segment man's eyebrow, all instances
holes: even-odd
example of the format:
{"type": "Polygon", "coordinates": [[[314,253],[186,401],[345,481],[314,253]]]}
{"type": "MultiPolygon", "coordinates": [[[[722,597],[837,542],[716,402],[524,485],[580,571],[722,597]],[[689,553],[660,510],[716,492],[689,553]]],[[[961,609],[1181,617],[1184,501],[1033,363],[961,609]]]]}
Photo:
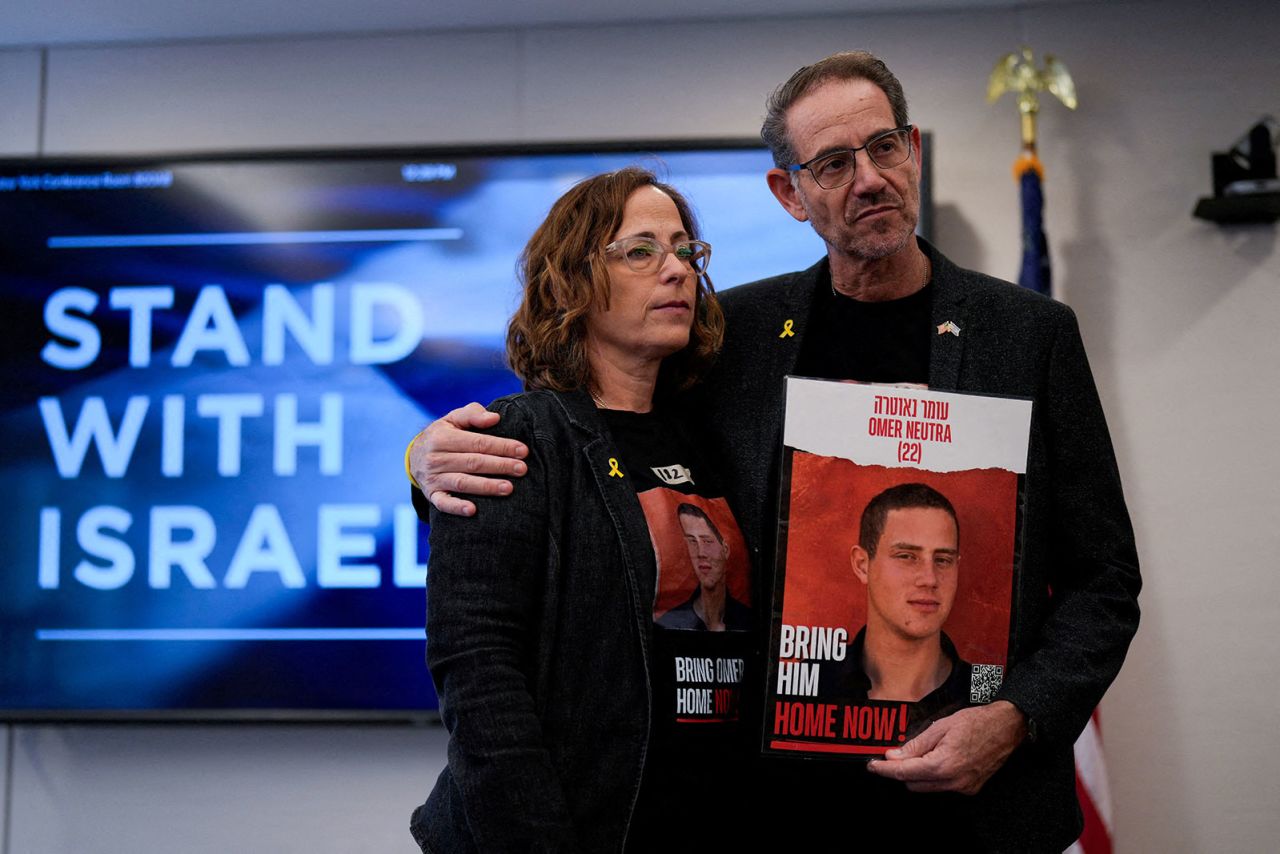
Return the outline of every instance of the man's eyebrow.
{"type": "MultiPolygon", "coordinates": [[[[894,542],[889,547],[894,550],[903,550],[915,552],[922,552],[927,551],[925,547],[920,545],[904,542],[894,542]]],[[[945,547],[931,550],[935,554],[958,555],[960,549],[945,547]]]]}
{"type": "MultiPolygon", "coordinates": [[[[853,146],[832,145],[809,158],[801,162],[806,162],[835,153],[846,153],[853,149],[853,146]]],[[[861,148],[877,137],[898,129],[897,127],[887,127],[882,129],[872,131],[863,141],[861,146],[856,146],[861,148]]]]}
{"type": "Polygon", "coordinates": [[[806,163],[833,154],[850,152],[850,148],[845,146],[831,146],[820,151],[812,156],[802,161],[806,163]]]}

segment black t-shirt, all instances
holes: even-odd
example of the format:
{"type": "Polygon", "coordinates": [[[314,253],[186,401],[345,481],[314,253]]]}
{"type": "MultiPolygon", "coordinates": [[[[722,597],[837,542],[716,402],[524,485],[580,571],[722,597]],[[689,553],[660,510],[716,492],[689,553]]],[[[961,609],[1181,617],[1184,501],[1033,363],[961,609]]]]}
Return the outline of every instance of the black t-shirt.
{"type": "MultiPolygon", "coordinates": [[[[940,636],[941,652],[952,665],[946,679],[931,692],[909,705],[907,736],[913,737],[926,728],[931,721],[959,710],[969,705],[971,674],[971,664],[961,659],[951,639],[943,632],[940,636]]],[[[842,661],[825,663],[821,671],[819,694],[826,701],[861,702],[867,700],[872,688],[872,682],[863,665],[866,633],[865,625],[858,632],[848,649],[848,653],[842,661]]]]}
{"type": "Polygon", "coordinates": [[[744,804],[750,794],[748,770],[758,737],[741,711],[743,689],[758,646],[753,576],[746,546],[714,472],[676,417],[663,411],[643,414],[600,410],[619,453],[617,472],[630,479],[644,510],[654,547],[658,572],[651,643],[652,726],[640,798],[633,816],[628,848],[633,851],[678,850],[723,842],[746,827],[744,804]],[[722,820],[706,822],[706,816],[723,816],[722,820]]]}
{"type": "Polygon", "coordinates": [[[913,294],[900,299],[878,302],[858,301],[833,292],[829,274],[818,282],[795,371],[800,376],[874,383],[928,383],[931,339],[936,332],[932,327],[932,285],[928,284],[913,294]]]}

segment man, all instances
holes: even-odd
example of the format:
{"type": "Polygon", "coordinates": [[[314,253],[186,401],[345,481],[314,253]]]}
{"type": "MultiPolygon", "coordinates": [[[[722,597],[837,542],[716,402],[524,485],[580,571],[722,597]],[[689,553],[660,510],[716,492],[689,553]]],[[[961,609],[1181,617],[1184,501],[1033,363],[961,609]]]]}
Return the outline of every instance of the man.
{"type": "MultiPolygon", "coordinates": [[[[727,324],[725,347],[697,402],[710,448],[719,449],[728,497],[769,591],[773,583],[761,555],[772,555],[782,414],[782,377],[788,374],[878,382],[912,382],[938,389],[1028,397],[1034,400],[1025,507],[1022,569],[1017,578],[1008,673],[995,701],[944,717],[885,759],[868,763],[873,775],[902,782],[912,793],[959,792],[975,797],[947,802],[952,847],[1059,852],[1076,839],[1082,822],[1074,788],[1072,744],[1117,672],[1137,625],[1139,578],[1136,551],[1109,435],[1073,313],[1066,306],[955,265],[913,233],[919,212],[920,134],[908,122],[906,101],[897,78],[870,53],[840,53],[799,70],[770,96],[762,134],[776,161],[765,177],[774,196],[795,219],[809,222],[827,245],[827,256],[810,269],[734,288],[722,298],[727,324]]],[[[511,482],[462,477],[455,473],[519,475],[524,463],[491,455],[524,456],[519,444],[454,434],[452,427],[493,423],[477,406],[451,412],[411,446],[413,474],[441,509],[466,511],[468,504],[448,491],[506,494],[511,482]]],[[[790,790],[828,799],[812,808],[813,827],[857,801],[869,811],[908,821],[927,796],[860,783],[842,766],[779,760],[768,776],[780,799],[790,790]]]]}
{"type": "Polygon", "coordinates": [[[711,519],[699,506],[685,502],[677,506],[677,518],[683,532],[690,559],[699,585],[688,601],[664,613],[656,622],[665,628],[719,631],[749,629],[751,624],[751,610],[729,595],[725,569],[730,551],[729,546],[711,519]]]}
{"type": "Polygon", "coordinates": [[[913,732],[915,723],[963,707],[968,702],[970,666],[961,660],[943,628],[955,601],[960,558],[958,521],[953,507],[943,494],[919,482],[892,486],[872,498],[862,513],[858,543],[851,548],[852,571],[867,590],[866,624],[858,633],[845,659],[823,667],[821,697],[910,701],[913,732]]]}

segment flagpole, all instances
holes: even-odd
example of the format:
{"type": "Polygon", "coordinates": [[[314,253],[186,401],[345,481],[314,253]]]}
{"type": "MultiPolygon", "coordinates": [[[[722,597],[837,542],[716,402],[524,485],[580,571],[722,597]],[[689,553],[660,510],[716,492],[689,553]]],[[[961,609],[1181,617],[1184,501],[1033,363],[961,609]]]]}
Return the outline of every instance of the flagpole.
{"type": "Polygon", "coordinates": [[[1022,147],[1013,168],[1014,177],[1020,188],[1023,251],[1018,284],[1048,296],[1052,295],[1050,257],[1043,222],[1043,192],[1044,168],[1037,155],[1037,124],[1040,92],[1050,92],[1072,110],[1077,106],[1074,84],[1064,64],[1051,55],[1046,55],[1044,67],[1036,67],[1032,50],[1024,46],[1020,52],[1006,54],[996,64],[988,80],[987,100],[993,104],[1006,92],[1014,92],[1019,111],[1022,147]]]}

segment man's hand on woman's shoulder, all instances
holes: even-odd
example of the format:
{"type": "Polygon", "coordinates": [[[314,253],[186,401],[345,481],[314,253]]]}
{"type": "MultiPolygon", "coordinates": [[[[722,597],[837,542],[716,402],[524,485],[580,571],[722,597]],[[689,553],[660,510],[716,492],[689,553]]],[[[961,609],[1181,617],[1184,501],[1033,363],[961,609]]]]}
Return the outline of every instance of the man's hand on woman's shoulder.
{"type": "Polygon", "coordinates": [[[481,404],[473,402],[448,413],[430,424],[413,439],[409,448],[407,466],[414,481],[436,510],[453,515],[470,516],[476,512],[475,504],[461,496],[501,496],[511,494],[514,485],[504,477],[521,477],[528,471],[523,459],[528,453],[528,448],[518,441],[472,431],[496,426],[500,416],[484,408],[481,404]]]}

